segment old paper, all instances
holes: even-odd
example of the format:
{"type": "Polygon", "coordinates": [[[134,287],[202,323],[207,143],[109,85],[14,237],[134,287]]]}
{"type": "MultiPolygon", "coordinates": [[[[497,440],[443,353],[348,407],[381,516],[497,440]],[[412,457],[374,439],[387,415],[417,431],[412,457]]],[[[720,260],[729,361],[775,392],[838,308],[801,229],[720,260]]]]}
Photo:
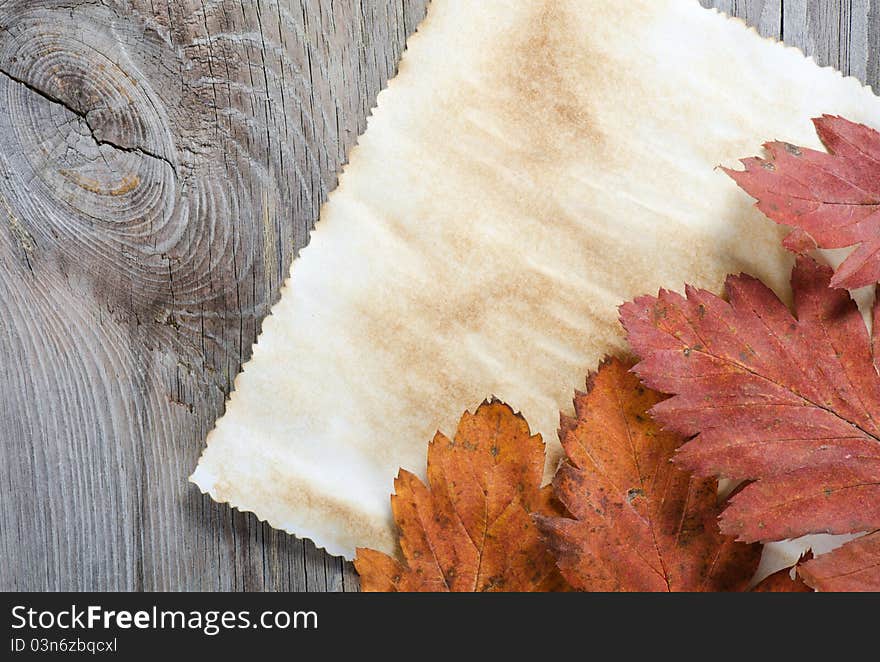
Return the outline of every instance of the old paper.
{"type": "Polygon", "coordinates": [[[570,412],[573,392],[606,353],[624,349],[616,307],[633,296],[692,283],[718,291],[726,273],[752,272],[786,297],[790,258],[779,248],[780,229],[753,209],[751,200],[714,166],[756,153],[762,141],[773,138],[819,148],[809,117],[831,112],[876,125],[880,119],[879,100],[855,80],[815,65],[798,51],[764,39],[742,24],[688,0],[433,1],[426,20],[411,39],[397,76],[380,95],[375,110],[303,254],[294,263],[280,302],[275,306],[192,478],[205,493],[351,559],[357,545],[394,552],[395,538],[388,499],[399,466],[423,475],[427,442],[438,428],[452,434],[460,415],[492,394],[519,408],[547,443],[551,473],[561,452],[556,438],[559,410],[570,412]]]}

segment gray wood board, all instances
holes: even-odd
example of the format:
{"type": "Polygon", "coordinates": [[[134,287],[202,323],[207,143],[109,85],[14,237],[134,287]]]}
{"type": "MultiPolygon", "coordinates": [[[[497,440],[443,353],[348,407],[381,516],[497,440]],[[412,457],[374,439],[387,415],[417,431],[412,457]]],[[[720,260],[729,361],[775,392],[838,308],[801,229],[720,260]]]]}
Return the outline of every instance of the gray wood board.
{"type": "MultiPolygon", "coordinates": [[[[406,39],[424,15],[426,0],[260,0],[253,2],[174,0],[86,1],[16,0],[0,3],[0,220],[0,590],[358,590],[352,566],[245,514],[212,502],[186,480],[217,417],[296,253],[302,248],[350,147],[362,132],[377,93],[393,73],[406,39]]],[[[880,76],[880,2],[865,0],[727,0],[714,5],[875,86],[880,76]]]]}

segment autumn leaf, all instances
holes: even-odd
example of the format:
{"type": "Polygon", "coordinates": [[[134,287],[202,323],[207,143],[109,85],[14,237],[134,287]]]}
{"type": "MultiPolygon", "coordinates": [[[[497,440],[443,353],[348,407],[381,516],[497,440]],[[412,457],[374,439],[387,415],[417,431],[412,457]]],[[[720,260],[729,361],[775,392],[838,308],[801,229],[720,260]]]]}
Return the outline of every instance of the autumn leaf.
{"type": "Polygon", "coordinates": [[[710,478],[695,478],[671,463],[672,454],[682,442],[681,436],[660,430],[646,412],[664,397],[642,386],[636,376],[628,371],[632,364],[610,358],[587,380],[587,392],[575,394],[575,418],[562,417],[560,437],[568,459],[559,469],[553,483],[556,495],[573,517],[536,517],[566,579],[577,589],[596,591],[704,591],[741,590],[747,587],[760,559],[760,546],[738,543],[718,533],[716,519],[719,512],[717,480],[710,478]]]}
{"type": "MultiPolygon", "coordinates": [[[[634,369],[647,386],[674,395],[653,407],[651,412],[666,429],[693,438],[677,455],[677,464],[701,474],[755,480],[734,497],[720,519],[721,530],[745,541],[775,541],[815,533],[839,534],[880,529],[880,380],[868,332],[856,305],[845,290],[829,288],[831,269],[800,256],[791,276],[796,318],[768,287],[746,275],[728,277],[726,286],[729,302],[704,290],[687,287],[685,297],[665,290],[621,306],[621,318],[631,345],[642,360],[634,369]]],[[[818,572],[824,576],[857,572],[863,585],[878,585],[879,574],[877,533],[860,544],[852,543],[804,564],[801,575],[813,587],[819,587],[818,572]]]]}
{"type": "Polygon", "coordinates": [[[809,551],[801,557],[794,567],[780,570],[768,576],[758,583],[752,590],[752,592],[764,592],[809,593],[815,592],[812,588],[805,583],[800,575],[800,570],[804,563],[813,558],[812,552],[809,551]]]}
{"type": "Polygon", "coordinates": [[[411,472],[400,470],[391,504],[400,533],[400,545],[405,562],[370,549],[358,549],[355,563],[364,591],[546,591],[564,588],[563,581],[532,520],[530,512],[554,513],[549,489],[540,489],[545,458],[541,435],[531,435],[527,422],[503,402],[484,402],[473,415],[465,411],[453,440],[438,432],[428,447],[427,475],[430,488],[411,472]]]}
{"type": "Polygon", "coordinates": [[[800,567],[798,573],[811,586],[817,590],[829,592],[858,591],[880,592],[880,532],[875,532],[844,544],[832,552],[819,556],[800,567]]]}
{"type": "Polygon", "coordinates": [[[776,593],[780,592],[791,593],[811,593],[815,592],[812,588],[805,583],[799,575],[791,576],[792,568],[785,568],[767,577],[751,590],[754,592],[769,592],[776,593]]]}
{"type": "Polygon", "coordinates": [[[778,142],[765,143],[769,159],[751,158],[743,160],[745,171],[725,170],[745,191],[758,200],[757,207],[773,221],[796,228],[785,241],[786,248],[801,253],[816,247],[829,248],[857,247],[842,264],[830,282],[832,286],[853,289],[880,281],[880,133],[870,128],[839,117],[826,115],[813,121],[827,153],[778,142]]]}

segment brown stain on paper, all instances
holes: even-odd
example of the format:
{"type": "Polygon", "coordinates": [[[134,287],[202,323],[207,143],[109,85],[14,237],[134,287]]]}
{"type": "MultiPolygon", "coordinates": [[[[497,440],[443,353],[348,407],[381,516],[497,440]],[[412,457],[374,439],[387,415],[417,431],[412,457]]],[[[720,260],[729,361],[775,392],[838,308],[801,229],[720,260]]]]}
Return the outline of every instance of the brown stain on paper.
{"type": "Polygon", "coordinates": [[[491,109],[493,114],[509,127],[509,134],[522,143],[526,149],[519,155],[527,169],[542,168],[563,169],[567,161],[589,157],[600,159],[607,157],[607,141],[593,109],[589,93],[608,75],[608,63],[573,26],[580,20],[565,2],[533,3],[530,14],[520,21],[496,51],[497,57],[487,65],[487,79],[501,82],[500,88],[501,102],[491,109]]]}
{"type": "MultiPolygon", "coordinates": [[[[470,399],[470,407],[496,392],[473,392],[475,365],[461,365],[470,358],[460,345],[467,336],[502,338],[488,350],[504,369],[535,363],[531,328],[553,318],[552,343],[563,352],[581,355],[623,346],[611,305],[560,291],[560,276],[522,259],[542,233],[570,235],[569,250],[585,263],[607,261],[610,249],[622,265],[629,259],[625,246],[590,242],[589,219],[570,215],[553,192],[554,180],[565,180],[573,164],[601,161],[607,168],[622,167],[600,126],[589,95],[614,82],[606,76],[611,63],[573,28],[579,20],[563,2],[541,2],[521,18],[481,69],[480,87],[449,91],[433,111],[437,119],[426,120],[426,143],[436,141],[432,127],[452,124],[451,139],[435,157],[443,162],[444,176],[461,183],[444,185],[462,192],[475,190],[492,200],[489,207],[511,206],[514,215],[509,232],[494,245],[485,245],[477,218],[483,201],[478,197],[451,201],[441,212],[455,218],[437,217],[437,198],[431,187],[413,217],[384,219],[407,244],[423,250],[423,272],[411,275],[413,283],[389,299],[386,292],[366,291],[354,301],[364,332],[359,337],[371,347],[366,354],[380,356],[389,373],[396,375],[394,388],[399,416],[411,411],[418,420],[438,423],[450,417],[450,404],[470,399]],[[496,123],[506,141],[498,153],[484,155],[471,149],[468,140],[481,135],[473,117],[496,123]],[[416,235],[428,223],[446,224],[452,228],[438,247],[416,235]],[[449,285],[446,272],[469,274],[449,285]],[[590,320],[590,324],[573,324],[560,316],[564,311],[569,319],[590,320]]],[[[614,291],[638,291],[640,270],[621,269],[607,275],[614,291]]],[[[365,439],[373,454],[392,463],[396,450],[365,439]]],[[[570,385],[559,379],[554,385],[560,403],[569,398],[570,385]]],[[[543,385],[554,379],[549,369],[545,375],[522,375],[543,385]]],[[[385,424],[377,411],[371,424],[380,427],[385,424]]],[[[584,375],[591,367],[585,362],[578,368],[584,375]]]]}

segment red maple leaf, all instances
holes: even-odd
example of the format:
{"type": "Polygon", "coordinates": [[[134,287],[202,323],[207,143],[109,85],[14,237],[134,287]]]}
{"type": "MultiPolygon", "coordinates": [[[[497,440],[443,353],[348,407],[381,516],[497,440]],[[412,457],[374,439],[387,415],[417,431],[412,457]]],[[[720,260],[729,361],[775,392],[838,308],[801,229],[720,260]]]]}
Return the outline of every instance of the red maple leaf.
{"type": "Polygon", "coordinates": [[[792,251],[802,253],[817,247],[832,248],[857,247],[842,264],[830,282],[833,287],[855,288],[880,282],[880,132],[840,117],[826,115],[813,121],[827,153],[780,142],[771,142],[764,145],[769,153],[769,159],[751,158],[743,160],[744,171],[725,170],[745,191],[758,200],[757,207],[774,222],[796,228],[783,243],[792,251]]]}
{"type": "Polygon", "coordinates": [[[847,543],[841,547],[828,554],[821,555],[797,568],[798,575],[809,585],[820,591],[863,591],[880,592],[880,533],[876,532],[847,543]]]}
{"type": "MultiPolygon", "coordinates": [[[[792,277],[796,318],[768,287],[748,275],[729,276],[726,286],[729,302],[706,291],[687,286],[686,297],[667,291],[622,305],[621,318],[632,347],[642,360],[633,369],[649,387],[674,396],[653,407],[652,413],[666,429],[694,438],[677,454],[677,462],[698,474],[755,480],[734,497],[720,519],[721,531],[745,541],[774,541],[815,533],[845,533],[880,530],[880,377],[869,334],[855,303],[845,290],[830,288],[831,270],[806,257],[798,258],[792,277]]],[[[837,576],[842,563],[848,573],[861,572],[861,586],[880,584],[880,534],[875,533],[802,565],[801,576],[815,588],[818,569],[825,576],[837,576]]]]}

